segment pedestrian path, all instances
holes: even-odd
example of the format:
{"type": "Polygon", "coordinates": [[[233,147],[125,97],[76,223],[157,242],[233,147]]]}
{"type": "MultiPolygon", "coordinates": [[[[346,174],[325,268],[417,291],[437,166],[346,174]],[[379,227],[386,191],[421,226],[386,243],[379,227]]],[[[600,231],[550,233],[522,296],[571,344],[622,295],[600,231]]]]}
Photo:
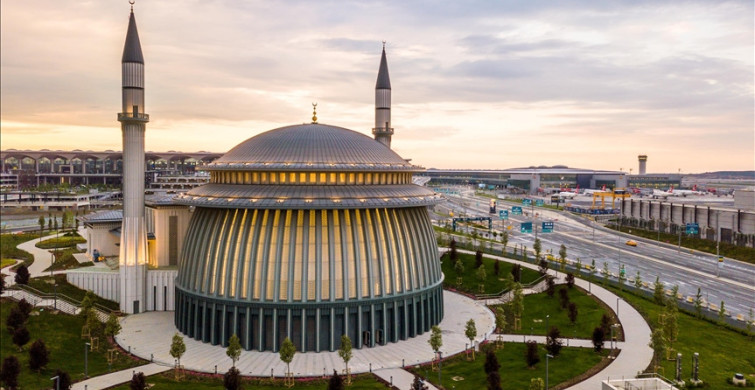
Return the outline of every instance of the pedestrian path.
{"type": "MultiPolygon", "coordinates": [[[[410,389],[414,379],[414,375],[406,370],[399,368],[390,368],[386,369],[382,369],[374,372],[374,374],[399,389],[410,389]]],[[[428,390],[437,390],[437,388],[429,382],[425,382],[428,390]]]]}
{"type": "Polygon", "coordinates": [[[142,372],[146,376],[154,375],[163,372],[173,369],[170,367],[153,363],[144,365],[91,378],[74,384],[71,390],[98,390],[105,389],[120,384],[128,382],[132,379],[134,373],[142,372]]]}
{"type": "MultiPolygon", "coordinates": [[[[51,238],[55,238],[59,234],[52,234],[47,236],[43,236],[41,240],[38,238],[19,244],[17,248],[31,253],[34,257],[34,261],[28,268],[30,274],[32,278],[42,276],[49,276],[50,272],[44,270],[51,266],[53,258],[49,249],[41,249],[36,247],[35,245],[40,242],[51,238]]],[[[65,273],[65,271],[55,271],[54,274],[65,273]]]]}

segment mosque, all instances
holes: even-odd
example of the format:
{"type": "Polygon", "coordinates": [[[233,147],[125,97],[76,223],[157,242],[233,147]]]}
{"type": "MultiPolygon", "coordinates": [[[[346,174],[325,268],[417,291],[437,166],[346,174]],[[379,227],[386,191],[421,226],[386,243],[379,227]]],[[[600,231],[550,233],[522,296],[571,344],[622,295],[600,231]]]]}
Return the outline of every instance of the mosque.
{"type": "Polygon", "coordinates": [[[224,347],[232,334],[237,334],[246,350],[277,351],[284,338],[290,337],[299,351],[333,351],[339,348],[341,335],[349,335],[356,349],[396,342],[424,333],[443,319],[443,276],[428,208],[440,202],[438,195],[412,183],[412,175],[424,171],[391,150],[391,88],[384,46],[376,82],[374,138],[345,128],[318,123],[315,112],[310,124],[287,126],[261,133],[243,142],[205,168],[211,174],[209,183],[172,198],[144,199],[144,136],[149,118],[145,111],[144,61],[132,7],[122,59],[122,110],[118,114],[123,136],[123,211],[92,214],[82,219],[88,228],[89,255],[95,250],[118,252],[118,267],[91,267],[70,271],[68,281],[119,303],[123,313],[136,314],[146,311],[174,311],[175,328],[189,337],[224,347]]]}

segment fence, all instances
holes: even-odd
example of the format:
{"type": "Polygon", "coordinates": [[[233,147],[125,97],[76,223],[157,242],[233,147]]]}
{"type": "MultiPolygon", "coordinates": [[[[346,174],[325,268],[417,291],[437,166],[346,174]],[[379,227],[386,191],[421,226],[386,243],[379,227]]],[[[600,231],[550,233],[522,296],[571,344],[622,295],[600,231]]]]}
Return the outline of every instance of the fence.
{"type": "MultiPolygon", "coordinates": [[[[19,285],[17,284],[5,291],[3,295],[11,299],[18,301],[24,299],[35,307],[49,307],[63,312],[72,315],[78,314],[80,310],[81,302],[63,294],[53,294],[43,292],[26,285],[19,285]]],[[[113,311],[103,306],[95,303],[94,308],[97,317],[101,322],[105,322],[113,311]]]]}

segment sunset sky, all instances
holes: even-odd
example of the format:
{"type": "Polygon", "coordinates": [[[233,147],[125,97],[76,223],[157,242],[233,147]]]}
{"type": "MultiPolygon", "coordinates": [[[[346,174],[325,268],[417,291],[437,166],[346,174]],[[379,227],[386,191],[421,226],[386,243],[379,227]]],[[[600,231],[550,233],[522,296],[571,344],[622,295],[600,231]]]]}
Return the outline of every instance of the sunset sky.
{"type": "MultiPolygon", "coordinates": [[[[318,122],[345,127],[369,134],[374,122],[374,90],[382,43],[385,39],[392,87],[393,148],[423,167],[496,169],[559,164],[575,167],[637,172],[637,154],[648,154],[648,172],[695,172],[755,169],[754,50],[753,1],[366,1],[174,1],[138,0],[134,6],[146,67],[147,150],[226,151],[247,138],[276,127],[311,121],[313,101],[318,103],[318,122]]],[[[1,2],[1,149],[46,149],[120,150],[120,62],[129,14],[128,1],[27,0],[1,2]]]]}

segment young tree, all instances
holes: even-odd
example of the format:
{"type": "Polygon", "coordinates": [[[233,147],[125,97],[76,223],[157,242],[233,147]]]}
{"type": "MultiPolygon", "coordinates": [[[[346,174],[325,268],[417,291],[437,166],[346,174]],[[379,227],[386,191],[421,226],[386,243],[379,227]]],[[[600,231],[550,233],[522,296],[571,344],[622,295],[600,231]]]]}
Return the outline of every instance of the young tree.
{"type": "Polygon", "coordinates": [[[655,281],[654,284],[654,295],[653,293],[654,301],[658,304],[663,304],[665,300],[664,293],[664,287],[663,283],[659,281],[659,276],[657,276],[655,281]]]}
{"type": "Polygon", "coordinates": [[[31,369],[37,371],[46,366],[49,361],[49,353],[43,340],[37,339],[31,346],[29,350],[29,364],[31,369]]]}
{"type": "Polygon", "coordinates": [[[694,306],[697,317],[700,318],[702,317],[702,299],[701,288],[698,287],[696,295],[695,294],[694,306]]]}
{"type": "Polygon", "coordinates": [[[22,264],[16,270],[16,274],[14,279],[16,284],[25,285],[27,285],[30,278],[30,274],[26,265],[22,264]]]}
{"type": "Polygon", "coordinates": [[[639,270],[638,269],[636,275],[634,279],[634,284],[637,289],[638,287],[638,289],[642,287],[642,282],[641,275],[639,270]]]}
{"type": "Polygon", "coordinates": [[[672,295],[671,299],[676,305],[676,301],[680,298],[678,298],[679,292],[678,294],[679,288],[679,286],[678,285],[674,285],[672,288],[672,295]]]}
{"type": "Polygon", "coordinates": [[[12,307],[6,320],[6,325],[10,334],[17,329],[23,327],[26,321],[26,317],[22,311],[16,306],[12,307]]]}
{"type": "Polygon", "coordinates": [[[30,335],[28,331],[25,326],[16,329],[15,330],[12,336],[12,340],[14,344],[18,347],[19,351],[23,351],[23,346],[27,344],[30,340],[30,335]]]}
{"type": "Polygon", "coordinates": [[[578,256],[575,266],[578,273],[582,273],[581,272],[583,266],[580,258],[578,256]]]}
{"type": "Polygon", "coordinates": [[[509,239],[509,234],[505,229],[501,234],[501,242],[503,245],[503,250],[504,254],[505,254],[507,250],[507,246],[509,239]]]}
{"type": "Polygon", "coordinates": [[[490,374],[492,372],[496,372],[500,369],[500,365],[495,354],[494,350],[488,350],[486,354],[486,359],[484,365],[484,369],[486,374],[490,374]]]}
{"type": "Polygon", "coordinates": [[[547,276],[546,277],[546,294],[550,297],[552,298],[555,292],[555,282],[553,277],[549,275],[547,276]]]}
{"type": "Polygon", "coordinates": [[[725,322],[726,313],[724,301],[722,299],[718,315],[718,320],[720,324],[724,324],[725,322]]]}
{"type": "Polygon", "coordinates": [[[566,276],[566,284],[569,289],[573,288],[575,283],[575,277],[573,273],[569,272],[566,276]]]}
{"type": "Polygon", "coordinates": [[[546,349],[552,356],[557,357],[559,354],[562,347],[562,342],[563,341],[559,340],[561,336],[560,331],[556,326],[552,326],[548,332],[547,336],[546,345],[546,349]]]}
{"type": "MultiPolygon", "coordinates": [[[[521,319],[524,309],[524,296],[521,284],[519,283],[515,283],[514,288],[514,292],[512,302],[511,301],[512,307],[512,313],[515,319],[521,319]]],[[[521,323],[519,323],[516,330],[521,329],[521,323]]]]}
{"type": "Polygon", "coordinates": [[[484,266],[480,266],[477,270],[476,272],[476,276],[480,284],[481,290],[484,288],[484,284],[487,278],[487,275],[484,266]]]}
{"type": "Polygon", "coordinates": [[[544,258],[537,261],[538,267],[538,272],[542,275],[546,275],[548,271],[549,267],[549,265],[547,261],[544,258]]]}
{"type": "Polygon", "coordinates": [[[494,263],[494,272],[496,276],[499,276],[500,270],[500,261],[495,260],[494,263]]]}
{"type": "Polygon", "coordinates": [[[431,334],[428,342],[434,352],[435,352],[436,356],[438,355],[439,351],[443,344],[442,337],[442,332],[439,326],[435,325],[431,327],[431,334]]]}
{"type": "Polygon", "coordinates": [[[514,264],[511,269],[511,273],[514,282],[520,282],[521,278],[522,269],[520,264],[514,264]]]}
{"type": "Polygon", "coordinates": [[[575,324],[578,317],[578,309],[576,304],[572,302],[571,301],[568,305],[568,315],[569,319],[572,324],[575,324]]]}
{"type": "Polygon", "coordinates": [[[458,260],[459,259],[457,249],[457,245],[456,240],[452,238],[449,244],[450,249],[449,252],[449,258],[452,264],[455,264],[458,260]]]}
{"type": "Polygon", "coordinates": [[[42,237],[44,231],[45,223],[46,222],[44,216],[40,215],[38,221],[38,223],[40,227],[40,241],[42,237]]]}
{"type": "Polygon", "coordinates": [[[341,336],[341,346],[338,351],[339,357],[344,361],[346,369],[347,377],[347,382],[350,383],[350,372],[348,366],[349,361],[352,357],[352,342],[350,338],[345,334],[341,336]]]}
{"type": "Polygon", "coordinates": [[[530,390],[545,390],[545,384],[542,378],[531,378],[529,389],[530,390]]]}
{"type": "Polygon", "coordinates": [[[538,347],[536,342],[532,340],[526,342],[526,350],[525,357],[527,365],[531,368],[535,366],[540,360],[538,352],[538,347]]]}
{"type": "Polygon", "coordinates": [[[8,389],[14,390],[18,388],[18,377],[21,368],[18,360],[15,356],[11,355],[3,359],[2,366],[0,369],[0,381],[2,381],[8,389]]]}
{"type": "Polygon", "coordinates": [[[133,374],[131,381],[129,382],[129,386],[130,390],[145,390],[147,386],[146,382],[146,378],[144,374],[142,372],[138,372],[133,374]]]}
{"type": "Polygon", "coordinates": [[[596,263],[595,259],[592,259],[590,271],[590,280],[594,280],[595,274],[597,271],[596,267],[596,263]]]}
{"type": "Polygon", "coordinates": [[[237,390],[241,389],[241,378],[239,370],[234,366],[225,373],[223,377],[223,383],[224,389],[229,390],[237,390]]]}
{"type": "Polygon", "coordinates": [[[603,314],[601,318],[601,321],[600,326],[606,336],[610,334],[610,328],[612,324],[613,323],[611,319],[607,314],[603,314]]]}
{"type": "Polygon", "coordinates": [[[602,273],[605,281],[606,280],[607,281],[610,275],[609,267],[607,262],[604,262],[602,273]]]}
{"type": "Polygon", "coordinates": [[[48,230],[51,231],[53,230],[53,220],[51,216],[48,220],[47,227],[48,225],[48,230]]]}
{"type": "Polygon", "coordinates": [[[180,364],[180,360],[183,355],[186,351],[186,346],[184,342],[183,337],[177,332],[173,335],[172,340],[171,347],[169,352],[172,357],[176,360],[177,364],[176,369],[180,364]]]}
{"type": "Polygon", "coordinates": [[[465,329],[465,334],[466,338],[470,340],[470,345],[472,349],[472,358],[474,361],[474,340],[477,335],[477,331],[476,326],[474,319],[469,319],[466,324],[465,329]]]}
{"type": "Polygon", "coordinates": [[[454,265],[454,269],[457,274],[458,277],[462,277],[465,268],[462,261],[461,260],[457,260],[454,265]]]}
{"type": "Polygon", "coordinates": [[[539,238],[534,241],[533,248],[535,252],[536,257],[536,261],[539,261],[542,249],[542,245],[540,240],[539,238]]]}
{"type": "Polygon", "coordinates": [[[567,308],[570,301],[567,288],[563,287],[559,289],[559,295],[560,305],[561,309],[565,309],[567,308]]]}
{"type": "Polygon", "coordinates": [[[559,252],[559,258],[561,266],[561,270],[563,271],[565,267],[566,261],[567,251],[567,247],[563,244],[561,244],[559,252]]]}
{"type": "Polygon", "coordinates": [[[487,390],[502,390],[500,373],[496,370],[491,372],[487,374],[487,390]]]}
{"type": "Polygon", "coordinates": [[[344,382],[343,380],[338,374],[336,370],[334,370],[332,375],[328,382],[328,385],[327,390],[345,390],[344,382]]]}
{"type": "Polygon", "coordinates": [[[67,390],[71,388],[72,384],[73,384],[69,374],[67,372],[60,369],[57,369],[55,375],[57,378],[58,376],[56,389],[58,388],[61,390],[67,390]]]}
{"type": "Polygon", "coordinates": [[[495,315],[495,321],[496,329],[498,333],[504,333],[506,328],[507,323],[506,318],[505,312],[503,307],[500,306],[496,308],[495,315]]]}
{"type": "Polygon", "coordinates": [[[595,352],[600,352],[602,349],[604,344],[605,334],[602,328],[600,326],[595,328],[592,334],[592,340],[595,352]]]}
{"type": "MultiPolygon", "coordinates": [[[[122,328],[118,320],[117,316],[113,313],[111,313],[108,318],[107,323],[106,321],[104,332],[106,336],[113,338],[119,334],[122,328]]],[[[175,341],[175,335],[174,338],[175,341]]]]}
{"type": "Polygon", "coordinates": [[[659,363],[659,360],[666,355],[667,342],[663,333],[662,329],[656,328],[651,335],[651,340],[649,345],[654,351],[654,355],[653,360],[656,367],[659,363]]]}
{"type": "Polygon", "coordinates": [[[24,318],[24,322],[27,320],[33,309],[33,306],[24,299],[22,298],[17,304],[17,306],[18,310],[22,313],[24,318]]]}
{"type": "Polygon", "coordinates": [[[237,335],[235,333],[229,338],[226,353],[228,357],[232,359],[232,366],[235,367],[235,362],[239,359],[241,352],[241,348],[240,341],[237,335]]]}
{"type": "Polygon", "coordinates": [[[296,352],[296,348],[292,341],[287,336],[282,343],[280,347],[279,352],[280,360],[287,364],[287,374],[291,374],[290,369],[290,364],[294,357],[296,352]]]}
{"type": "Polygon", "coordinates": [[[483,255],[482,251],[478,250],[475,253],[475,268],[480,268],[483,264],[483,255]]]}
{"type": "Polygon", "coordinates": [[[676,342],[678,331],[678,308],[676,304],[676,300],[667,300],[666,304],[663,311],[664,320],[663,324],[663,328],[665,335],[666,339],[669,343],[670,347],[675,340],[676,342]]]}

